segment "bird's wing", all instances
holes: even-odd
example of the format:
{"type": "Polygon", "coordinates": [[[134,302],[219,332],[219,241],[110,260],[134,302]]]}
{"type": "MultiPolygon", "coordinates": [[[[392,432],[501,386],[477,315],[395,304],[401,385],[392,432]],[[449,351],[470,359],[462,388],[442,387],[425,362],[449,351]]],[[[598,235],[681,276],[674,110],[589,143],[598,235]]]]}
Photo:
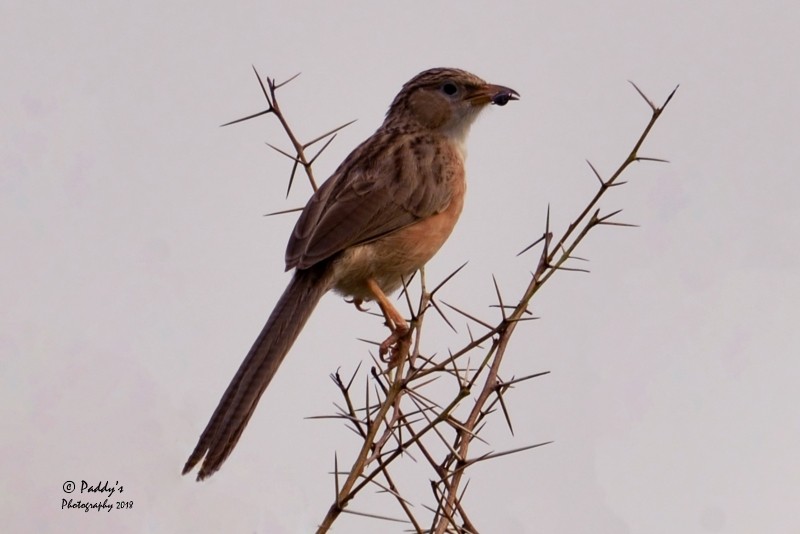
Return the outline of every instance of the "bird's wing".
{"type": "Polygon", "coordinates": [[[448,143],[437,142],[423,134],[390,134],[374,135],[354,151],[312,197],[300,216],[287,246],[286,260],[287,268],[307,268],[352,246],[371,241],[446,209],[451,199],[451,187],[455,171],[450,169],[459,168],[461,155],[448,143]]]}

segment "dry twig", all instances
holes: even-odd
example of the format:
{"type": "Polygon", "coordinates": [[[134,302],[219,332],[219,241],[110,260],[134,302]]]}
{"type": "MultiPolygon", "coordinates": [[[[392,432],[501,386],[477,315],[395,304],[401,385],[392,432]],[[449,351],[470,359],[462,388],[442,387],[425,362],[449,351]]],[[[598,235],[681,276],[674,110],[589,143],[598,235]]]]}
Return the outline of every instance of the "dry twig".
{"type": "MultiPolygon", "coordinates": [[[[591,163],[587,163],[599,183],[598,190],[579,214],[558,237],[551,229],[549,207],[542,235],[519,254],[541,244],[541,251],[529,283],[515,306],[504,303],[497,281],[493,279],[501,318],[493,323],[437,299],[436,294],[464,265],[460,267],[429,293],[426,288],[424,273],[420,276],[421,296],[416,306],[412,306],[407,287],[404,292],[409,308],[414,342],[401,347],[392,369],[375,357],[371,377],[376,387],[373,394],[368,384],[363,402],[354,398],[352,387],[358,368],[346,384],[337,371],[332,377],[344,401],[337,414],[329,416],[343,420],[361,443],[349,470],[340,472],[338,454],[334,462],[335,497],[318,528],[317,533],[326,533],[343,512],[389,521],[400,521],[419,533],[473,533],[479,531],[466,511],[463,500],[468,484],[464,479],[467,468],[475,464],[539,447],[550,442],[519,447],[512,450],[470,456],[472,441],[479,438],[487,417],[499,406],[513,435],[511,416],[503,398],[514,385],[548,373],[544,372],[505,381],[500,376],[500,368],[510,339],[521,322],[532,319],[529,309],[531,300],[545,283],[558,271],[586,271],[566,265],[569,260],[582,260],[574,252],[591,231],[600,226],[633,226],[613,219],[621,210],[602,215],[596,205],[611,188],[625,184],[619,179],[633,162],[666,160],[639,155],[640,149],[677,89],[672,91],[661,106],[654,105],[636,85],[630,82],[651,109],[650,120],[627,156],[611,176],[605,180],[591,163]],[[432,308],[455,330],[440,304],[463,316],[484,332],[475,338],[468,323],[470,341],[443,357],[427,356],[422,352],[422,327],[427,310],[432,308]],[[403,494],[393,473],[399,460],[408,457],[426,463],[436,477],[431,486],[435,506],[421,505],[429,514],[430,527],[423,528],[423,518],[413,505],[414,498],[403,494]],[[383,515],[345,510],[361,491],[372,485],[391,496],[406,518],[402,520],[383,515]],[[441,388],[451,387],[450,400],[442,407],[423,393],[433,381],[441,388]],[[457,407],[468,415],[462,420],[456,417],[457,407]]],[[[317,187],[312,171],[313,162],[347,123],[303,144],[292,131],[278,103],[276,91],[297,76],[279,84],[268,77],[266,87],[256,71],[268,109],[228,124],[271,113],[279,120],[292,146],[293,153],[268,145],[294,162],[288,183],[290,189],[297,170],[301,166],[315,191],[317,187]],[[312,158],[305,155],[309,146],[328,139],[312,158]]]]}

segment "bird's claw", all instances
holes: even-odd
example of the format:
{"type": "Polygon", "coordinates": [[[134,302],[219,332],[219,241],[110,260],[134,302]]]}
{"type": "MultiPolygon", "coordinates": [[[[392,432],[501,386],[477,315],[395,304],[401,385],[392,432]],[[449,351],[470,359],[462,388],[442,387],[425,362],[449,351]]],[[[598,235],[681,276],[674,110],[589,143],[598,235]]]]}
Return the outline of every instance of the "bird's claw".
{"type": "Polygon", "coordinates": [[[396,366],[403,350],[403,346],[408,344],[408,338],[411,329],[407,323],[400,325],[396,325],[392,330],[391,335],[382,342],[379,347],[379,354],[382,359],[389,364],[389,369],[396,366]]]}
{"type": "Polygon", "coordinates": [[[369,308],[363,306],[364,301],[363,299],[354,297],[355,298],[349,299],[345,299],[345,302],[352,304],[360,311],[363,312],[368,312],[369,308]]]}

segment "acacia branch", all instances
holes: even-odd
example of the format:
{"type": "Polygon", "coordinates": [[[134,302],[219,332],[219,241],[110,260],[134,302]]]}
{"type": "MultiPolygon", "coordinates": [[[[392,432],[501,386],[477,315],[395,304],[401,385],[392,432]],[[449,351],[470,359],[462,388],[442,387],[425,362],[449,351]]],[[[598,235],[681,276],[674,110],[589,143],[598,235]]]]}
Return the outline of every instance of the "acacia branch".
{"type": "MultiPolygon", "coordinates": [[[[493,279],[500,319],[488,321],[439,299],[437,292],[465,266],[459,267],[429,293],[426,289],[424,270],[420,277],[420,298],[414,307],[405,280],[403,292],[411,317],[409,334],[394,347],[393,357],[388,363],[375,358],[365,389],[363,402],[354,399],[352,386],[358,371],[345,383],[337,371],[332,378],[344,400],[337,414],[326,416],[343,420],[360,442],[350,470],[340,471],[338,453],[334,458],[334,498],[316,532],[326,533],[343,512],[392,522],[401,521],[418,533],[477,533],[477,527],[468,514],[463,500],[469,481],[465,479],[467,469],[474,464],[529,450],[550,442],[518,447],[512,450],[471,456],[471,446],[475,439],[487,443],[480,435],[489,416],[500,410],[512,435],[511,413],[504,399],[514,386],[548,372],[538,372],[518,379],[502,380],[501,367],[511,338],[520,323],[534,318],[530,312],[531,301],[542,286],[558,271],[587,271],[567,264],[569,260],[583,260],[574,253],[592,230],[600,226],[634,226],[615,219],[620,210],[602,215],[597,206],[608,191],[625,183],[619,179],[635,161],[666,161],[639,155],[643,143],[677,90],[673,90],[659,108],[635,85],[631,84],[652,110],[650,119],[628,154],[610,177],[604,178],[591,162],[587,162],[599,188],[571,223],[557,236],[551,231],[549,206],[542,235],[519,254],[541,245],[541,251],[529,282],[515,306],[505,303],[497,281],[493,279]],[[422,336],[425,312],[432,307],[454,331],[453,323],[444,314],[445,307],[466,319],[469,339],[459,350],[448,350],[447,355],[428,355],[423,349],[422,336]],[[423,519],[413,505],[415,499],[401,493],[392,471],[417,452],[433,474],[431,486],[436,506],[422,505],[423,513],[430,513],[430,528],[422,529],[423,519]],[[386,515],[346,510],[347,506],[369,485],[391,496],[406,518],[399,520],[386,515]],[[422,391],[435,383],[438,392],[449,391],[446,401],[438,402],[422,391]],[[473,336],[472,328],[476,325],[485,332],[473,336]],[[440,459],[434,451],[443,447],[446,453],[440,459]]],[[[268,114],[275,114],[293,148],[288,151],[269,145],[292,161],[289,189],[299,166],[303,168],[313,189],[318,189],[311,168],[319,154],[326,149],[343,125],[302,144],[294,133],[277,101],[277,91],[296,76],[282,83],[266,77],[266,85],[256,70],[256,75],[267,103],[267,109],[229,124],[268,114]],[[305,150],[321,140],[324,146],[312,157],[308,157],[305,150]]]]}

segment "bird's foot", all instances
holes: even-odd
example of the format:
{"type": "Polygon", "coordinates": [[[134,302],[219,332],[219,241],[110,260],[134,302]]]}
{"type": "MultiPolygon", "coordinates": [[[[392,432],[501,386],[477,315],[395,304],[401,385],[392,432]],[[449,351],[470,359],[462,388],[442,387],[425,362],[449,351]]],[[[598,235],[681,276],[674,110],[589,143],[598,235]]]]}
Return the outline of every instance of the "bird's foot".
{"type": "Polygon", "coordinates": [[[382,359],[387,362],[390,369],[396,366],[399,361],[402,354],[408,351],[410,344],[410,334],[411,330],[409,325],[405,321],[401,324],[395,325],[390,336],[380,344],[379,353],[382,359]]]}
{"type": "Polygon", "coordinates": [[[345,299],[346,302],[349,303],[353,304],[359,311],[364,312],[368,312],[369,308],[363,306],[364,301],[363,299],[354,297],[355,298],[349,299],[345,299]]]}

